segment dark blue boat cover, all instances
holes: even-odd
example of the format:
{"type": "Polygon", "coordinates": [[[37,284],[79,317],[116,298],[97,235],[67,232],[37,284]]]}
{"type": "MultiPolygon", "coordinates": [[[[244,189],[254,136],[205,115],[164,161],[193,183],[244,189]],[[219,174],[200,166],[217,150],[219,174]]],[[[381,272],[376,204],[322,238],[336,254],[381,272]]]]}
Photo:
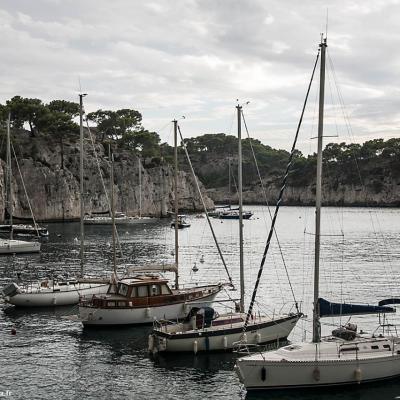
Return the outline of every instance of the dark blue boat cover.
{"type": "Polygon", "coordinates": [[[400,298],[390,298],[388,299],[387,299],[379,301],[378,305],[380,306],[384,306],[388,304],[400,304],[400,298]]]}
{"type": "Polygon", "coordinates": [[[397,312],[394,308],[390,307],[386,307],[373,305],[363,305],[340,303],[333,303],[321,298],[318,299],[320,314],[321,317],[333,316],[350,315],[365,314],[388,313],[397,312]]]}

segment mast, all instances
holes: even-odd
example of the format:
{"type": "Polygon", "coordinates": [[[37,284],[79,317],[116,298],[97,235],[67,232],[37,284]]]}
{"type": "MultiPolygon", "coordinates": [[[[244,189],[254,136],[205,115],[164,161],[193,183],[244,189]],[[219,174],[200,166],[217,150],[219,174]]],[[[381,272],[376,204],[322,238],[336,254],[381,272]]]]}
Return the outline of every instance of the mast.
{"type": "Polygon", "coordinates": [[[228,186],[229,204],[229,209],[231,209],[231,159],[232,158],[228,157],[228,171],[229,177],[228,182],[228,186]]]}
{"type": "Polygon", "coordinates": [[[322,158],[323,136],[324,101],[325,71],[326,49],[327,45],[326,38],[321,40],[320,47],[321,51],[320,72],[319,108],[318,133],[317,171],[316,182],[316,209],[315,213],[316,217],[315,222],[315,249],[314,272],[314,298],[313,321],[313,343],[317,343],[320,342],[320,318],[318,302],[319,294],[319,276],[320,254],[320,234],[321,212],[322,170],[322,158]]]}
{"type": "Polygon", "coordinates": [[[174,226],[175,228],[175,263],[176,267],[175,280],[175,289],[179,289],[179,281],[178,264],[179,260],[178,253],[178,198],[178,162],[177,139],[177,120],[173,119],[174,129],[174,193],[174,200],[175,222],[174,226]]]}
{"type": "Polygon", "coordinates": [[[84,161],[83,144],[83,98],[87,94],[79,94],[80,108],[80,274],[83,278],[84,258],[84,203],[83,172],[84,166],[83,159],[84,161]]]}
{"type": "Polygon", "coordinates": [[[110,178],[110,189],[111,207],[112,229],[112,235],[113,257],[113,265],[114,277],[115,281],[117,280],[116,261],[116,239],[115,230],[116,232],[115,225],[115,216],[114,195],[114,158],[112,153],[111,152],[111,146],[110,148],[110,161],[111,165],[110,178]]]}
{"type": "Polygon", "coordinates": [[[141,167],[141,160],[139,156],[138,158],[138,162],[139,180],[139,218],[141,218],[142,212],[142,184],[141,167]]]}
{"type": "Polygon", "coordinates": [[[237,112],[237,118],[238,128],[237,126],[238,134],[238,189],[239,211],[239,237],[240,277],[240,312],[244,312],[244,289],[245,291],[244,282],[244,273],[243,250],[243,215],[242,184],[242,155],[241,132],[241,117],[242,107],[239,105],[236,106],[237,112]]]}
{"type": "Polygon", "coordinates": [[[10,228],[10,240],[14,239],[13,238],[13,219],[12,215],[13,215],[12,192],[11,182],[12,178],[11,163],[11,150],[10,127],[10,123],[11,115],[9,112],[7,120],[7,161],[7,167],[8,201],[9,220],[10,228]]]}

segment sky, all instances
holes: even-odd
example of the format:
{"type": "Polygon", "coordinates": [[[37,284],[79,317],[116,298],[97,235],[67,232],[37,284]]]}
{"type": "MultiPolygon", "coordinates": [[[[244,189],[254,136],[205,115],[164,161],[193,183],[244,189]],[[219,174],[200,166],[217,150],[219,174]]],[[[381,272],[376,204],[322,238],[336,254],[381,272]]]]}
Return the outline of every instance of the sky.
{"type": "MultiPolygon", "coordinates": [[[[273,148],[290,149],[296,129],[322,32],[327,33],[328,39],[325,128],[326,142],[362,142],[377,138],[400,137],[400,0],[323,1],[319,0],[173,0],[0,0],[0,73],[1,79],[0,104],[16,95],[39,98],[46,102],[56,99],[77,101],[80,90],[88,95],[85,99],[86,112],[132,108],[142,112],[144,128],[160,133],[162,141],[172,142],[171,119],[184,117],[180,122],[183,135],[189,137],[210,133],[236,134],[234,113],[237,100],[242,104],[250,135],[273,148]]],[[[315,79],[297,148],[306,154],[315,152],[316,111],[318,79],[315,79]]]]}

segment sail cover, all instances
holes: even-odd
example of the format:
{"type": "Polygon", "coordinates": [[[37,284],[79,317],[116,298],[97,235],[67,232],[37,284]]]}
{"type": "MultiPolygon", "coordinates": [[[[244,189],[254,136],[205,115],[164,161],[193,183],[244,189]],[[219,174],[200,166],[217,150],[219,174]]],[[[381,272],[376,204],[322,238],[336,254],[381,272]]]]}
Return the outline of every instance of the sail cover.
{"type": "Polygon", "coordinates": [[[378,305],[380,306],[384,306],[388,304],[400,304],[400,298],[388,298],[390,299],[386,299],[379,301],[378,305]]]}
{"type": "Polygon", "coordinates": [[[396,312],[395,308],[390,307],[386,307],[373,305],[360,305],[356,304],[336,303],[330,302],[322,298],[318,299],[320,313],[320,317],[336,316],[347,315],[368,314],[385,313],[389,313],[396,312]]]}

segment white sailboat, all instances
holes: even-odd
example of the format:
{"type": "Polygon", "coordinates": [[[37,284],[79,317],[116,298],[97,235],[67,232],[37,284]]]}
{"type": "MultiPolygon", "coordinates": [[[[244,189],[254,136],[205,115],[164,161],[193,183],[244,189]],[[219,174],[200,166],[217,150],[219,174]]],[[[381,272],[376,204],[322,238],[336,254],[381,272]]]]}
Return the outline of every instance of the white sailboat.
{"type": "MultiPolygon", "coordinates": [[[[183,319],[194,305],[206,305],[213,301],[218,293],[222,290],[222,283],[186,288],[179,287],[178,260],[178,189],[177,130],[177,121],[174,119],[175,165],[174,183],[175,195],[174,203],[175,213],[175,264],[170,266],[156,266],[131,268],[130,272],[137,272],[136,276],[128,278],[118,279],[116,270],[115,249],[114,245],[114,279],[110,284],[106,294],[87,297],[83,297],[79,303],[79,318],[85,326],[115,326],[153,323],[154,319],[183,319]],[[175,273],[175,288],[170,287],[167,280],[153,273],[155,272],[170,271],[175,273]]],[[[111,214],[114,218],[114,209],[113,190],[111,190],[111,214]]],[[[113,228],[113,239],[115,230],[113,228]]]]}
{"type": "Polygon", "coordinates": [[[320,329],[320,317],[335,314],[345,315],[365,313],[380,313],[391,312],[395,310],[388,307],[368,306],[354,306],[330,303],[319,298],[319,266],[320,244],[321,193],[322,181],[322,148],[324,105],[325,60],[327,43],[325,38],[320,45],[321,60],[320,65],[319,111],[316,201],[314,288],[313,332],[313,339],[311,343],[294,343],[274,351],[256,353],[237,359],[235,370],[240,380],[247,390],[282,389],[310,388],[357,384],[387,379],[400,375],[400,344],[397,338],[387,338],[380,335],[376,337],[358,333],[356,325],[348,324],[333,331],[331,336],[321,338],[320,329]]]}
{"type": "Polygon", "coordinates": [[[114,224],[118,225],[135,224],[142,224],[151,223],[156,221],[159,219],[151,217],[142,216],[142,172],[141,161],[138,156],[139,195],[139,211],[138,215],[134,216],[129,216],[122,212],[115,212],[114,219],[110,216],[110,211],[100,212],[93,212],[84,216],[84,223],[87,225],[112,225],[113,221],[114,220],[114,224]]]}
{"type": "Polygon", "coordinates": [[[17,240],[13,239],[13,222],[12,218],[13,211],[12,192],[11,188],[12,184],[11,155],[10,123],[10,113],[7,120],[7,176],[7,199],[9,218],[9,227],[10,239],[0,239],[0,255],[12,254],[21,253],[35,253],[40,252],[41,244],[37,241],[27,241],[17,240]]]}
{"type": "Polygon", "coordinates": [[[242,107],[238,104],[237,108],[238,130],[238,145],[239,161],[238,188],[239,206],[237,211],[239,218],[240,280],[241,295],[240,299],[239,312],[231,312],[219,315],[212,307],[197,307],[191,310],[184,321],[180,323],[173,323],[169,321],[161,321],[155,324],[153,331],[149,338],[149,351],[154,353],[161,352],[188,352],[232,350],[243,337],[247,344],[256,345],[285,340],[291,332],[301,315],[300,313],[283,314],[271,316],[263,315],[254,316],[250,322],[248,332],[244,334],[243,330],[247,315],[244,311],[244,291],[243,230],[242,169],[241,130],[241,121],[242,107]]]}
{"type": "Polygon", "coordinates": [[[5,302],[17,306],[29,307],[56,306],[77,304],[79,300],[80,296],[103,293],[107,290],[109,280],[94,278],[87,278],[83,276],[84,258],[84,236],[83,213],[84,208],[83,197],[83,156],[84,158],[83,149],[83,94],[80,94],[80,175],[80,244],[80,260],[81,272],[79,278],[66,280],[60,279],[50,279],[46,278],[37,282],[24,284],[13,282],[3,288],[2,293],[5,302]]]}

